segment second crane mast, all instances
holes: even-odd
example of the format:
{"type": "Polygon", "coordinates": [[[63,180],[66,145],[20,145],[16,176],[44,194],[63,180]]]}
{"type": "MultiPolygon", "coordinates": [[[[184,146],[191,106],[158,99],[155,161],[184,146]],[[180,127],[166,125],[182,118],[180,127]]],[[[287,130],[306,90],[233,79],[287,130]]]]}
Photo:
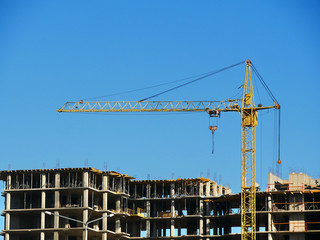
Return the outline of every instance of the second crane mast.
{"type": "Polygon", "coordinates": [[[256,178],[255,174],[256,170],[255,157],[256,153],[255,146],[255,129],[258,123],[257,115],[258,111],[272,108],[279,109],[279,104],[275,102],[273,106],[255,106],[253,88],[251,74],[251,61],[246,59],[246,71],[245,80],[243,86],[243,90],[242,99],[229,99],[225,101],[102,101],[88,102],[82,101],[65,103],[61,108],[56,111],[61,112],[70,112],[74,113],[93,112],[178,112],[207,112],[211,117],[218,116],[220,112],[236,112],[240,113],[241,119],[241,240],[256,240],[256,178]]]}

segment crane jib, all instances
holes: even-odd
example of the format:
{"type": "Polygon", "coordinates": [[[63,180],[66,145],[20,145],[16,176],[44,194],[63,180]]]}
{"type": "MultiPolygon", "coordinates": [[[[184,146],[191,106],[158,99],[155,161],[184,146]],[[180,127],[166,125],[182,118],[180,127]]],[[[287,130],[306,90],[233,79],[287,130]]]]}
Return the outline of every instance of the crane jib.
{"type": "Polygon", "coordinates": [[[63,107],[57,110],[59,112],[159,112],[163,111],[166,112],[170,112],[207,111],[211,109],[231,110],[235,110],[239,108],[239,104],[241,100],[235,99],[237,100],[217,101],[121,101],[89,102],[85,102],[81,101],[77,102],[69,102],[65,103],[63,107]]]}
{"type": "MultiPolygon", "coordinates": [[[[61,112],[111,112],[109,113],[116,112],[206,112],[211,115],[217,112],[237,111],[239,112],[241,111],[240,104],[241,100],[235,99],[236,100],[218,101],[144,101],[140,102],[138,101],[117,101],[95,102],[85,102],[81,101],[77,102],[68,102],[64,104],[61,108],[56,111],[61,112]]],[[[265,109],[276,108],[276,106],[269,106],[265,107],[257,107],[253,110],[261,110],[265,109]]]]}

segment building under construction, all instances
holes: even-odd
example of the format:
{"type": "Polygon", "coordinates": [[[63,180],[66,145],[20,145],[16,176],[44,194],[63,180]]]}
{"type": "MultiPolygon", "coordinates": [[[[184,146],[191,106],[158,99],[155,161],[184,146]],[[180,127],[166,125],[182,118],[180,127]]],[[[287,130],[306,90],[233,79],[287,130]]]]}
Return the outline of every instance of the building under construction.
{"type": "MultiPolygon", "coordinates": [[[[18,170],[0,171],[0,178],[4,183],[3,197],[5,198],[5,208],[2,213],[5,220],[5,226],[2,234],[6,240],[74,240],[87,239],[93,240],[100,239],[196,239],[206,240],[215,239],[241,239],[240,193],[233,194],[229,188],[219,185],[214,181],[204,178],[165,180],[137,180],[127,175],[111,171],[102,171],[92,168],[64,168],[62,169],[18,170]]],[[[291,173],[288,180],[283,180],[269,172],[268,188],[262,191],[257,188],[256,203],[256,238],[260,240],[320,240],[320,179],[313,179],[308,175],[300,173],[291,173]]]]}

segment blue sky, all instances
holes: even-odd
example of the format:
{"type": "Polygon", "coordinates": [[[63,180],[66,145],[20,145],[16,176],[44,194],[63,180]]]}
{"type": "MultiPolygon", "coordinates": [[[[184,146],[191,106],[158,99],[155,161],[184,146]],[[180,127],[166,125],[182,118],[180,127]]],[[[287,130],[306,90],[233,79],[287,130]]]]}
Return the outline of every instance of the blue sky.
{"type": "MultiPolygon", "coordinates": [[[[209,119],[205,113],[183,114],[60,114],[55,111],[66,102],[111,94],[177,80],[228,66],[248,58],[253,62],[281,105],[281,142],[282,176],[286,179],[290,171],[305,172],[316,178],[320,178],[319,155],[319,112],[316,107],[320,88],[318,72],[320,52],[319,5],[318,1],[203,1],[140,1],[0,1],[0,101],[2,112],[0,120],[1,131],[0,144],[1,170],[18,169],[55,168],[59,162],[60,167],[82,167],[87,165],[103,170],[115,170],[142,179],[181,177],[189,178],[207,175],[221,183],[230,185],[235,193],[240,190],[240,116],[235,113],[224,113],[219,120],[211,120],[211,124],[218,124],[219,128],[215,135],[215,155],[211,154],[211,135],[208,129],[209,119]]],[[[224,100],[237,94],[244,79],[245,65],[233,69],[159,97],[153,100],[224,100]]],[[[267,172],[274,167],[275,158],[274,143],[274,110],[261,114],[257,136],[257,181],[265,187],[267,181],[267,172]]],[[[167,86],[94,100],[139,100],[173,86],[167,86]]],[[[267,99],[263,89],[258,87],[261,101],[267,99]]]]}

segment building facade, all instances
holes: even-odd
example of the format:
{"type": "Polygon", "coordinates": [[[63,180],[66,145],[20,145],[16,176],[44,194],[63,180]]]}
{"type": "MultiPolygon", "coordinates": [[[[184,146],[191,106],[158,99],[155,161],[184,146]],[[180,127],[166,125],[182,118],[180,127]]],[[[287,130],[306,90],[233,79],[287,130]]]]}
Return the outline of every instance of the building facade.
{"type": "MultiPolygon", "coordinates": [[[[217,239],[241,239],[240,228],[240,194],[232,194],[231,190],[209,179],[203,178],[167,180],[135,180],[130,176],[111,171],[102,171],[92,168],[65,168],[63,169],[11,170],[0,172],[0,179],[6,183],[2,193],[5,199],[5,208],[2,213],[5,220],[5,227],[2,234],[6,240],[76,240],[87,239],[93,240],[122,239],[198,239],[204,240],[217,239]]],[[[320,190],[319,179],[313,179],[305,174],[290,174],[288,180],[283,180],[269,172],[269,182],[267,190],[257,192],[257,240],[316,240],[320,239],[320,190]]]]}

